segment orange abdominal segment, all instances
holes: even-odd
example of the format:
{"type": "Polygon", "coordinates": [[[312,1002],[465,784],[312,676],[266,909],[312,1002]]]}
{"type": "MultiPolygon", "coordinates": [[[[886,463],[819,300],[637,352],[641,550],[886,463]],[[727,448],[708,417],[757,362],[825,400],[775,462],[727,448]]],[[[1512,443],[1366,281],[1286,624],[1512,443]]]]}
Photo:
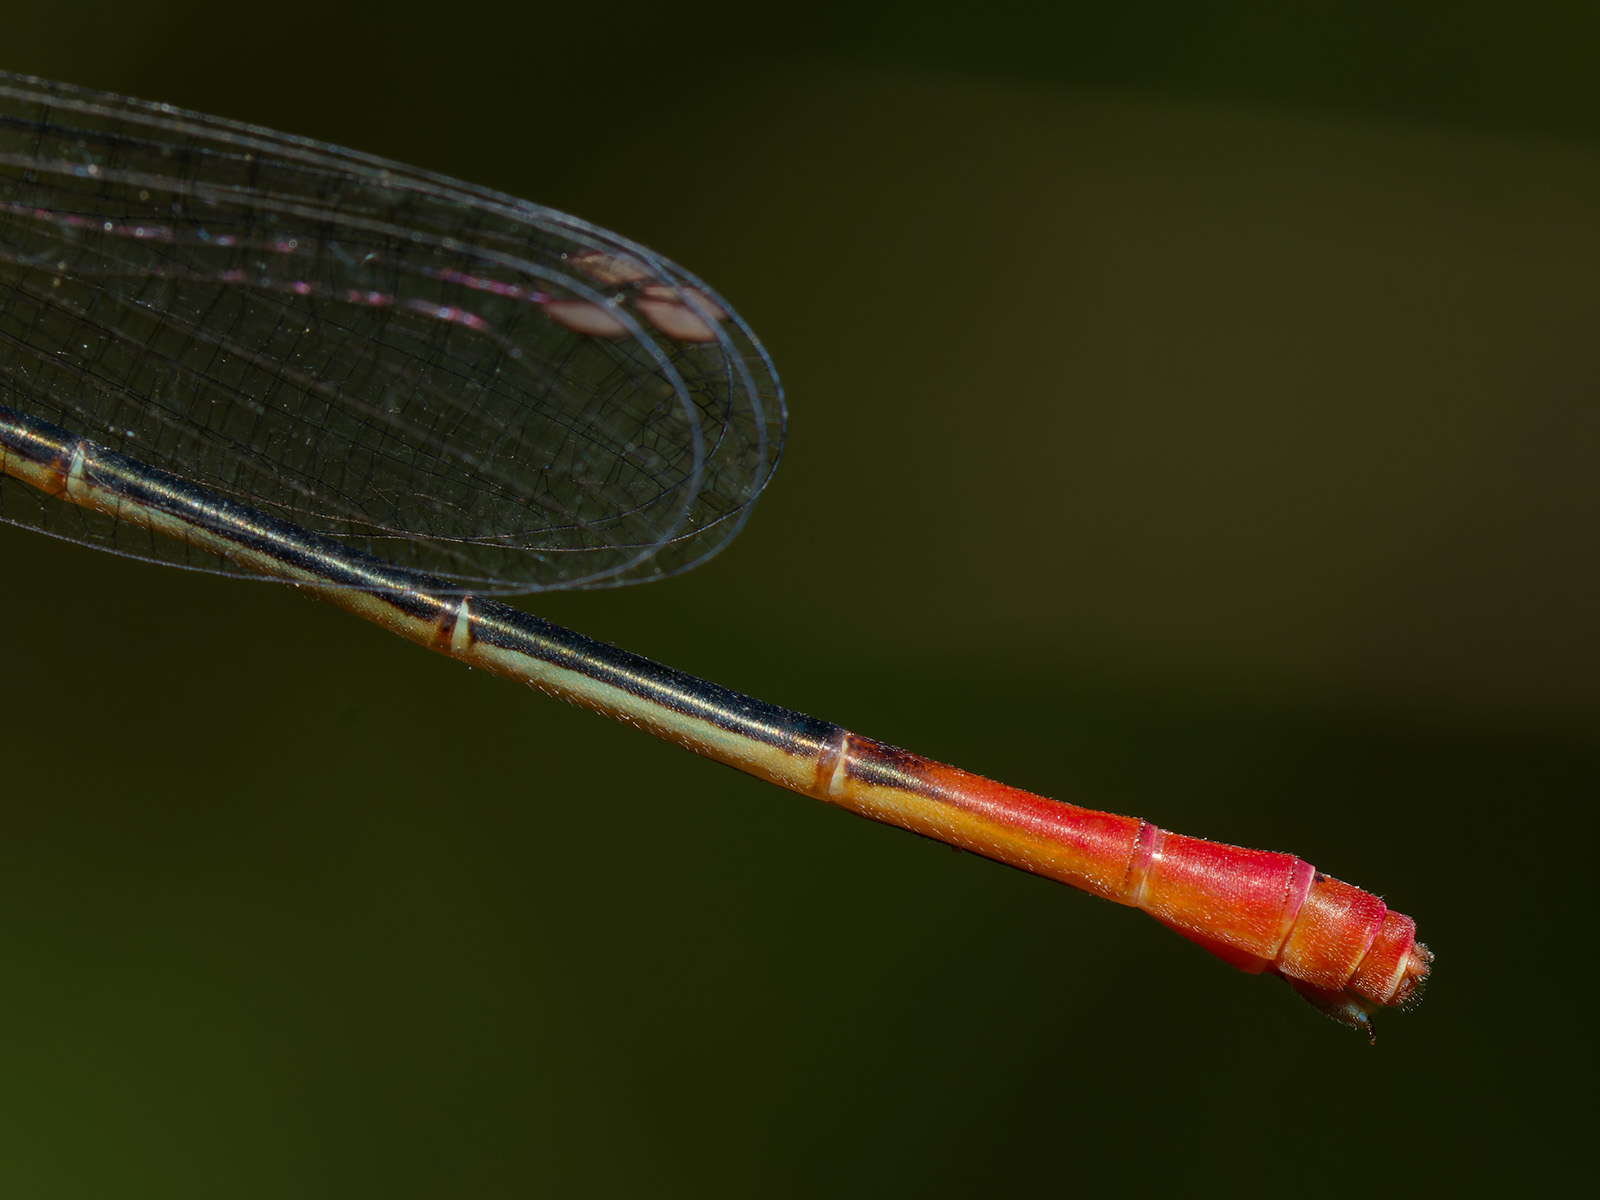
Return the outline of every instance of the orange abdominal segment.
{"type": "Polygon", "coordinates": [[[1140,909],[1239,970],[1280,974],[1309,1002],[1339,1021],[1369,1030],[1372,1010],[1407,1003],[1428,973],[1431,955],[1416,939],[1414,921],[1390,910],[1378,896],[1320,873],[1294,855],[1248,849],[1167,832],[1145,821],[1059,803],[842,731],[842,752],[828,752],[828,772],[818,771],[812,794],[872,817],[1140,909]]]}

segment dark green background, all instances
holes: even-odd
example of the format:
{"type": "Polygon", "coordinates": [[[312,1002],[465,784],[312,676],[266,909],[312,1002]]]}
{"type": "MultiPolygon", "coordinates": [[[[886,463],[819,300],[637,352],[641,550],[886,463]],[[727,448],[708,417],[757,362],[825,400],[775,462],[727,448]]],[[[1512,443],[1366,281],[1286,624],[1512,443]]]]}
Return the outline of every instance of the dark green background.
{"type": "Polygon", "coordinates": [[[1147,1186],[1365,1192],[1550,1185],[1578,1152],[1591,1028],[1591,810],[1600,779],[1596,449],[1600,449],[1600,88],[1593,7],[1122,4],[1113,15],[1024,16],[1033,6],[323,4],[177,4],[34,6],[5,18],[0,65],[170,101],[384,152],[577,212],[682,260],[740,306],[778,361],[793,405],[788,457],[741,542],[693,576],[640,590],[542,598],[537,611],[673,664],[1015,784],[1233,842],[1292,850],[1415,915],[1440,959],[1424,1004],[1381,1021],[1378,1048],[1316,1016],[1276,981],[1238,976],[1136,914],[801,800],[418,651],[276,588],[159,570],[0,527],[0,750],[0,1193],[7,1197],[484,1196],[797,1192],[967,1194],[1002,1185],[1136,1194],[1147,1186]]]}

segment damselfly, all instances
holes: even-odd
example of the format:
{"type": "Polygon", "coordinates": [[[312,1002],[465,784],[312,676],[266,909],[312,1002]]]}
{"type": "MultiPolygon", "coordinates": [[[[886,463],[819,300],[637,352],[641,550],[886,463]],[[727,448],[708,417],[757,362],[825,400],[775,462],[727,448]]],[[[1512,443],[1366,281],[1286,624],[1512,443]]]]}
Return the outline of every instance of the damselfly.
{"type": "Polygon", "coordinates": [[[1277,973],[1325,1013],[1370,1030],[1371,1011],[1414,997],[1431,961],[1410,919],[1294,857],[1180,837],[1141,820],[1071,806],[991,782],[673,670],[551,624],[492,598],[496,594],[629,584],[692,568],[736,534],[778,462],[784,427],[783,396],[766,353],[732,308],[697,278],[645,248],[571,217],[482,188],[356,152],[238,123],[30,78],[0,75],[0,519],[82,543],[185,567],[283,580],[436,651],[527,684],[784,787],[1144,910],[1235,967],[1277,973]]]}

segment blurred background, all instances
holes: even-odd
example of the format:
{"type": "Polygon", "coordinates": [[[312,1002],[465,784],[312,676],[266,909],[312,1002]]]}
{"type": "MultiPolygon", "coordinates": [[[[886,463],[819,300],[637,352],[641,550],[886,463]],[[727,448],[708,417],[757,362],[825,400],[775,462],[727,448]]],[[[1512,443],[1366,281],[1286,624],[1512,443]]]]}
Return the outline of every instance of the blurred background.
{"type": "Polygon", "coordinates": [[[1574,934],[1600,771],[1600,487],[1600,91],[1593,6],[1138,2],[1093,15],[1029,5],[439,4],[79,4],[8,13],[0,66],[215,112],[404,159],[580,214],[677,258],[735,302],[775,356],[792,404],[787,458],[740,542],[693,575],[642,589],[536,598],[535,611],[696,673],[1022,787],[1224,841],[1292,851],[1415,916],[1439,962],[1417,1010],[1380,1016],[1378,1047],[1314,1014],[1276,980],[1239,976],[1139,915],[792,796],[424,653],[281,589],[146,567],[0,526],[4,839],[0,839],[0,1192],[12,1197],[953,1193],[1083,1185],[1548,1186],[1574,1164],[1590,1013],[1574,934]]]}

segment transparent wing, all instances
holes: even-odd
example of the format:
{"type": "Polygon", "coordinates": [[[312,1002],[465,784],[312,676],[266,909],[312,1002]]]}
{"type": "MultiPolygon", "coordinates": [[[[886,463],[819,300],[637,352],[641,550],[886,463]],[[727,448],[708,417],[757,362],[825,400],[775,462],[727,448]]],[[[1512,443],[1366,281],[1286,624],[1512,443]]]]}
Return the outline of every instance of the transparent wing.
{"type": "MultiPolygon", "coordinates": [[[[692,275],[640,246],[553,210],[370,156],[213,117],[0,73],[0,403],[350,546],[477,591],[508,592],[630,583],[686,569],[716,552],[737,531],[780,456],[785,411],[766,353],[729,306],[692,275]]],[[[221,572],[237,567],[0,479],[0,519],[136,556],[221,572]]]]}

